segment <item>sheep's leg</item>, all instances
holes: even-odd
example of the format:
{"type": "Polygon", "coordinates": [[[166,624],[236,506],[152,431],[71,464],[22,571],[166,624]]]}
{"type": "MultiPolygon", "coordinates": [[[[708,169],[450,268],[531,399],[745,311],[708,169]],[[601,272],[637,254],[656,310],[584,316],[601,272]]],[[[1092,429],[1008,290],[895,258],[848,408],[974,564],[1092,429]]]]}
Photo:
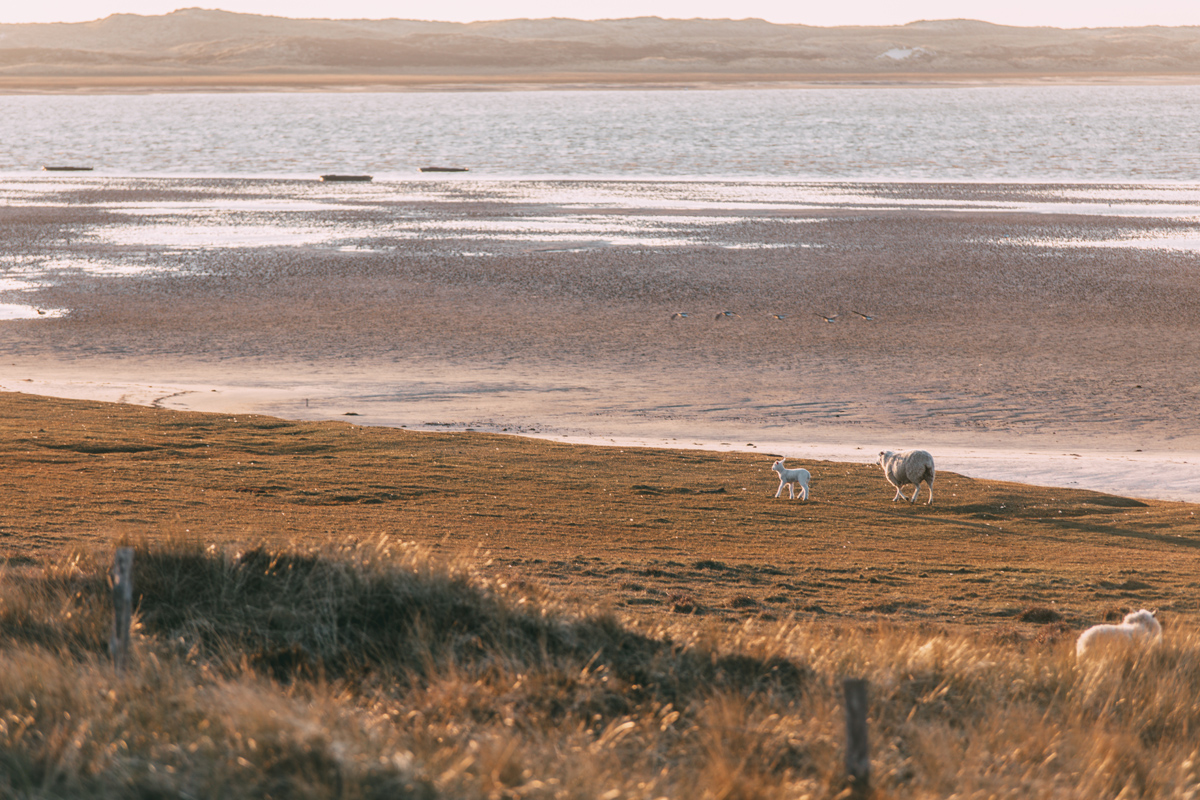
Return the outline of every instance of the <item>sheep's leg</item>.
{"type": "Polygon", "coordinates": [[[900,499],[907,500],[908,498],[903,494],[901,486],[896,486],[896,494],[893,498],[893,503],[900,499]]]}
{"type": "Polygon", "coordinates": [[[933,500],[933,496],[932,481],[926,481],[927,486],[929,495],[926,505],[930,505],[933,500]]]}
{"type": "Polygon", "coordinates": [[[779,498],[780,497],[785,484],[785,482],[781,479],[775,498],[779,498]]]}
{"type": "Polygon", "coordinates": [[[789,500],[794,500],[795,497],[793,484],[790,482],[787,484],[789,492],[789,500]]]}
{"type": "Polygon", "coordinates": [[[802,501],[807,502],[808,500],[808,486],[803,484],[800,485],[801,497],[802,501]]]}

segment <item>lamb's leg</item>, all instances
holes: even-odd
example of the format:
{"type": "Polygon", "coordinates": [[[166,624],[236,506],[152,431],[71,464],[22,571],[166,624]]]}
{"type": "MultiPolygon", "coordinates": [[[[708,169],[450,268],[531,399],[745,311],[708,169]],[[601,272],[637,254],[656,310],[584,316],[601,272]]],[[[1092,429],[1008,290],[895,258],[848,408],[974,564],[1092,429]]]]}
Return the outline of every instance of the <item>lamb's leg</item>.
{"type": "Polygon", "coordinates": [[[794,487],[792,483],[788,482],[787,486],[789,491],[789,500],[794,500],[795,497],[794,492],[794,487]]]}
{"type": "Polygon", "coordinates": [[[804,484],[800,484],[801,497],[802,501],[807,502],[808,500],[808,486],[804,484]]]}
{"type": "Polygon", "coordinates": [[[779,498],[784,487],[785,482],[781,479],[775,498],[779,498]]]}

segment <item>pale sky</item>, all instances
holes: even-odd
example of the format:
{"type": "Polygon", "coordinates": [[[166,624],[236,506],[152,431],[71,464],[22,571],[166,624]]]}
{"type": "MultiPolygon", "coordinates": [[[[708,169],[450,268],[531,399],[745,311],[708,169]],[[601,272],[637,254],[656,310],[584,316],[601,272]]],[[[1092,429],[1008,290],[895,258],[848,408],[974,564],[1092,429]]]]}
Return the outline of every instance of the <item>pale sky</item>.
{"type": "Polygon", "coordinates": [[[655,16],[670,18],[760,18],[775,22],[824,26],[902,24],[920,19],[969,18],[1016,26],[1048,26],[1068,28],[1157,25],[1200,25],[1200,0],[836,0],[832,2],[803,2],[799,0],[609,0],[585,2],[578,0],[440,0],[436,3],[399,0],[217,0],[193,3],[177,0],[39,0],[35,2],[1,1],[0,23],[90,21],[116,13],[159,15],[190,5],[239,12],[298,18],[394,18],[457,21],[558,17],[585,19],[655,16]]]}

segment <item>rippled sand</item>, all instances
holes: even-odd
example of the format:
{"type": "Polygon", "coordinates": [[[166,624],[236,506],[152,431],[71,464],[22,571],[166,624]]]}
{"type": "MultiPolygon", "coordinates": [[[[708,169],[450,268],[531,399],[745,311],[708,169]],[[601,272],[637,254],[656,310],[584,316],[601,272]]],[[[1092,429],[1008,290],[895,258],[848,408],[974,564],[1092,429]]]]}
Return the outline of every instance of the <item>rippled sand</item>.
{"type": "Polygon", "coordinates": [[[1040,474],[1052,461],[1109,460],[1108,481],[1135,487],[1126,494],[1199,499],[1200,300],[1196,187],[1070,187],[971,185],[624,184],[423,181],[334,186],[302,181],[32,180],[4,182],[3,302],[47,312],[0,322],[2,388],[311,419],[356,414],[363,423],[483,430],[679,446],[748,447],[799,455],[852,456],[917,446],[975,458],[976,474],[987,469],[989,451],[1040,474]],[[1133,458],[1178,465],[1149,479],[1133,458]]]}

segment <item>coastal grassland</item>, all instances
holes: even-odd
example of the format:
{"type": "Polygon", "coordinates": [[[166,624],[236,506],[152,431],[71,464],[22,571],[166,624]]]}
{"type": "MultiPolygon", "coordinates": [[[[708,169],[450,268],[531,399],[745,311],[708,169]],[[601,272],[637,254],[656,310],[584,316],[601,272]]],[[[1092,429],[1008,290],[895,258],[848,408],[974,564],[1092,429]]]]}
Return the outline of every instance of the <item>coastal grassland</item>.
{"type": "Polygon", "coordinates": [[[81,551],[45,570],[6,569],[0,582],[0,793],[14,797],[747,798],[843,796],[841,679],[849,674],[870,680],[873,788],[862,795],[879,797],[1192,797],[1199,790],[1200,638],[1192,627],[1175,627],[1160,646],[1085,669],[1075,664],[1069,636],[1022,638],[984,629],[959,631],[863,621],[761,620],[732,625],[666,613],[653,623],[558,599],[552,592],[487,579],[463,562],[438,559],[422,547],[378,541],[311,549],[231,551],[184,540],[137,545],[134,582],[139,599],[133,663],[119,676],[107,660],[106,560],[81,551]]]}
{"type": "Polygon", "coordinates": [[[1194,506],[939,475],[934,506],[898,505],[875,465],[795,461],[813,472],[813,502],[776,501],[770,454],[589,447],[478,433],[432,433],[224,414],[214,415],[0,393],[0,557],[0,794],[13,796],[547,798],[833,797],[843,792],[841,678],[868,678],[875,796],[1190,797],[1200,791],[1200,636],[1195,625],[1200,533],[1194,506]],[[1072,644],[1079,629],[1140,606],[1157,608],[1166,630],[1161,646],[1088,671],[1076,666],[1072,644]],[[110,624],[106,571],[114,545],[133,543],[137,613],[133,664],[118,676],[106,656],[110,624]]]}
{"type": "Polygon", "coordinates": [[[120,536],[196,538],[220,547],[315,547],[377,537],[416,542],[448,557],[469,556],[490,577],[545,586],[569,599],[604,600],[628,615],[686,614],[730,622],[802,613],[838,619],[871,615],[923,624],[1009,625],[1030,632],[1021,617],[1042,614],[1075,628],[1090,624],[1121,608],[1140,605],[1191,618],[1200,610],[1200,524],[1195,505],[973,479],[940,471],[933,506],[891,503],[894,492],[875,464],[789,460],[812,471],[812,502],[776,500],[775,454],[571,445],[505,435],[408,431],[338,422],[298,422],[269,417],[179,412],[136,406],[0,393],[0,556],[13,565],[48,566],[72,548],[107,547],[120,536]]]}

